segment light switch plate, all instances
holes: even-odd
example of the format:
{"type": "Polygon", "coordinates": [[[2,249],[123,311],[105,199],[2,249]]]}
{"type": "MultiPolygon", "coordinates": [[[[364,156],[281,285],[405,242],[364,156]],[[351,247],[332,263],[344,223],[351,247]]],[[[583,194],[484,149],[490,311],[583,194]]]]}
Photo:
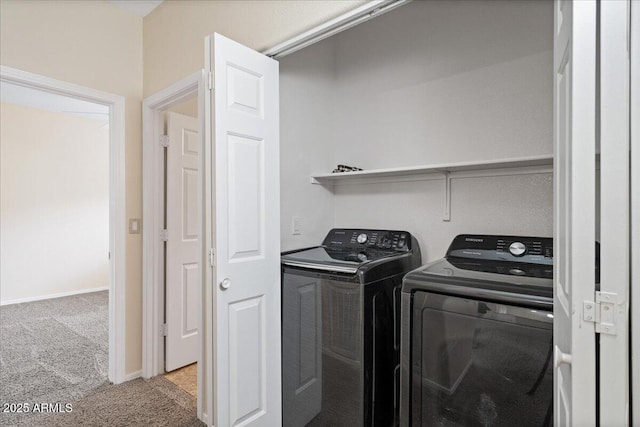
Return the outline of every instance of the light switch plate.
{"type": "Polygon", "coordinates": [[[292,235],[300,235],[301,233],[301,224],[302,222],[300,217],[293,217],[292,220],[292,235]]]}
{"type": "Polygon", "coordinates": [[[129,221],[129,234],[140,234],[141,232],[141,220],[138,218],[130,218],[129,221]]]}

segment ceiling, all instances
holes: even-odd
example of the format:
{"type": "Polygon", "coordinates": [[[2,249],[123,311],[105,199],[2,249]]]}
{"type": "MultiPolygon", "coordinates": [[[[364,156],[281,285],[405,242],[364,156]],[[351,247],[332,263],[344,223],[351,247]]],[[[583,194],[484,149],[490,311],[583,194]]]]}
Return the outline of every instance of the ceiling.
{"type": "Polygon", "coordinates": [[[165,0],[106,0],[107,2],[112,4],[121,9],[133,14],[137,16],[143,17],[147,15],[163,2],[165,0]]]}
{"type": "Polygon", "coordinates": [[[35,108],[56,112],[65,113],[73,115],[93,119],[105,123],[109,123],[109,109],[107,106],[77,99],[26,87],[2,81],[0,84],[0,101],[35,108]]]}

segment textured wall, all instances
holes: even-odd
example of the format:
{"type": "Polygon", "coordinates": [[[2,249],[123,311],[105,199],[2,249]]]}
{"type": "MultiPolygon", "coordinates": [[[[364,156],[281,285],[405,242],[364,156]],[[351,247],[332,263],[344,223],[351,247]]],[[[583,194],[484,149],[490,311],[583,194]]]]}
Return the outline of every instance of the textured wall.
{"type": "Polygon", "coordinates": [[[310,174],[332,168],[334,143],[333,118],[336,98],[334,49],[333,42],[329,39],[309,49],[304,49],[282,59],[280,69],[281,189],[281,245],[283,251],[308,246],[318,245],[334,222],[334,198],[332,192],[323,187],[310,184],[310,174]],[[300,218],[300,235],[292,235],[293,217],[300,218]]]}
{"type": "Polygon", "coordinates": [[[370,168],[507,158],[552,153],[553,41],[553,4],[541,1],[475,1],[420,1],[411,3],[339,36],[336,54],[339,113],[336,120],[336,143],[340,145],[335,161],[370,168]]]}

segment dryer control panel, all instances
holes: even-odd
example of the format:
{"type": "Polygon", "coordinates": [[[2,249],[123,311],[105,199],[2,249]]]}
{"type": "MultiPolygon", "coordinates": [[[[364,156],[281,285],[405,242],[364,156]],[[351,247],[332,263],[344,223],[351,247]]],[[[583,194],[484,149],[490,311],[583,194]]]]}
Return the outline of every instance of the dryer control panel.
{"type": "Polygon", "coordinates": [[[323,242],[323,246],[336,249],[375,249],[379,250],[407,252],[411,250],[412,243],[411,234],[405,231],[389,230],[353,229],[332,229],[328,234],[323,242]]]}
{"type": "Polygon", "coordinates": [[[459,235],[452,242],[447,252],[447,257],[475,259],[499,261],[509,261],[525,263],[551,265],[553,262],[553,239],[541,237],[507,236],[481,235],[459,235]]]}

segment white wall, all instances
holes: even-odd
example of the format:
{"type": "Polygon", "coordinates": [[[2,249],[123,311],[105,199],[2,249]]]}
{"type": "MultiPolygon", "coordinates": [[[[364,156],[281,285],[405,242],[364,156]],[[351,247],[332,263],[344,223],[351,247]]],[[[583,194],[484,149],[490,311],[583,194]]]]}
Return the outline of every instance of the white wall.
{"type": "Polygon", "coordinates": [[[336,140],[340,147],[336,152],[335,160],[370,168],[516,157],[524,155],[548,154],[552,152],[552,86],[553,2],[537,1],[475,1],[416,1],[342,34],[336,44],[339,111],[336,122],[336,140]]]}
{"type": "Polygon", "coordinates": [[[325,188],[310,185],[310,176],[313,172],[331,169],[333,162],[334,133],[332,128],[334,121],[333,113],[336,99],[334,45],[330,39],[310,49],[304,49],[286,58],[281,62],[280,77],[281,185],[281,246],[283,251],[303,247],[317,245],[324,237],[334,222],[334,198],[332,192],[325,188]],[[300,219],[300,235],[292,235],[292,223],[294,216],[300,219]]]}
{"type": "Polygon", "coordinates": [[[0,111],[0,303],[49,296],[62,293],[78,292],[109,287],[109,132],[100,121],[6,103],[1,103],[0,111]]]}
{"type": "MultiPolygon", "coordinates": [[[[290,239],[286,234],[296,199],[308,204],[318,186],[310,185],[308,175],[292,173],[294,166],[286,162],[284,158],[298,159],[298,163],[313,162],[310,172],[329,172],[339,163],[370,169],[552,154],[552,40],[553,2],[533,1],[416,1],[283,59],[281,63],[281,76],[289,75],[296,60],[305,65],[310,81],[315,65],[301,55],[334,65],[322,77],[333,80],[324,85],[323,99],[332,99],[330,106],[303,87],[295,88],[298,98],[281,98],[281,116],[308,111],[307,104],[315,104],[330,116],[306,118],[323,122],[325,143],[311,150],[289,136],[288,122],[282,119],[283,193],[283,241],[290,239]],[[329,152],[333,160],[324,167],[329,152]],[[285,191],[295,186],[285,198],[285,191]]],[[[451,222],[443,222],[444,197],[442,181],[421,181],[336,186],[333,190],[333,224],[324,214],[324,234],[331,226],[398,229],[407,229],[419,238],[425,262],[441,257],[457,233],[483,233],[552,236],[552,176],[548,174],[456,179],[452,182],[451,222]]],[[[312,131],[300,117],[293,126],[297,135],[312,131]]],[[[280,91],[292,90],[283,76],[280,91]]],[[[313,235],[315,245],[322,240],[313,235]]]]}

